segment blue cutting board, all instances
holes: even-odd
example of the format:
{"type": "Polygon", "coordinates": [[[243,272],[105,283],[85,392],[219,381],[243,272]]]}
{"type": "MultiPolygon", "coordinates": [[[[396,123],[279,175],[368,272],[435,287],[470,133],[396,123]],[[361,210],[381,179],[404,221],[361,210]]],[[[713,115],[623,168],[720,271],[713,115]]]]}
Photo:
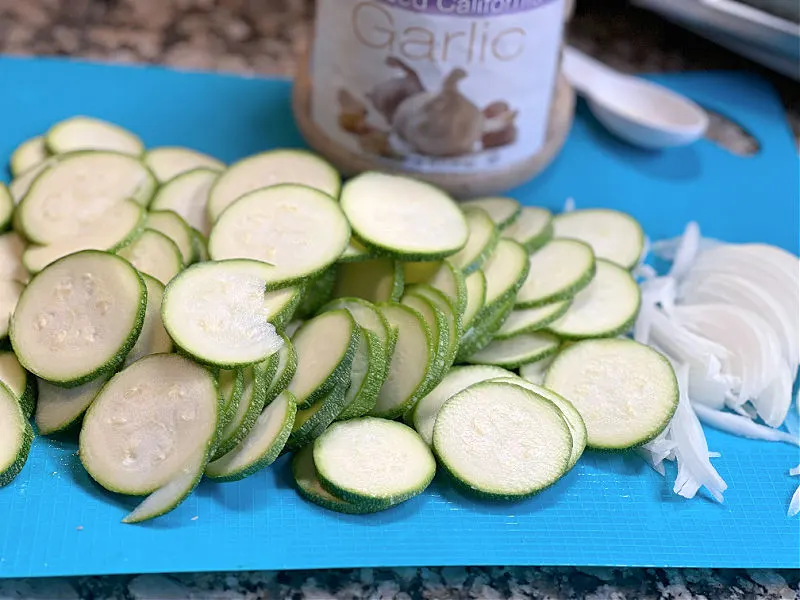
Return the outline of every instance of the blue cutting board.
{"type": "MultiPolygon", "coordinates": [[[[460,495],[440,475],[425,494],[390,511],[371,516],[347,516],[325,511],[300,499],[293,490],[287,458],[243,482],[221,485],[204,482],[189,500],[168,516],[140,526],[119,523],[136,501],[104,492],[83,472],[72,441],[37,438],[24,471],[12,485],[0,490],[0,577],[221,570],[424,565],[594,565],[800,568],[800,519],[787,519],[785,510],[798,479],[787,476],[789,468],[800,462],[799,450],[783,445],[743,440],[708,430],[709,447],[723,456],[713,461],[730,486],[721,505],[702,495],[690,501],[672,495],[673,467],[664,480],[635,455],[611,455],[587,452],[573,471],[552,488],[527,501],[513,504],[483,502],[460,495]]],[[[661,154],[641,152],[611,139],[582,111],[564,152],[542,178],[515,191],[514,196],[528,203],[558,208],[572,195],[580,207],[609,206],[633,213],[653,239],[680,234],[687,220],[698,219],[707,235],[738,242],[762,240],[798,252],[798,157],[776,94],[763,81],[746,75],[713,73],[666,76],[656,79],[742,124],[762,143],[761,153],[752,158],[739,158],[708,142],[661,154]]],[[[62,118],[79,113],[110,119],[139,133],[148,146],[180,143],[231,161],[274,146],[303,146],[290,114],[290,83],[282,81],[180,73],[154,68],[119,68],[61,61],[0,58],[0,161],[4,161],[18,143],[62,118]]]]}

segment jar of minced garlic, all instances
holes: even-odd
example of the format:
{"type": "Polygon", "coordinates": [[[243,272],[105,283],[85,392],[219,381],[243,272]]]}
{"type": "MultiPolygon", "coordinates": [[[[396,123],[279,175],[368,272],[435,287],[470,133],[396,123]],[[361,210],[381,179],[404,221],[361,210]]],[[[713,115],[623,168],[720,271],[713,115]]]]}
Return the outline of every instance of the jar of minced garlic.
{"type": "Polygon", "coordinates": [[[563,145],[574,116],[575,94],[559,70],[564,27],[571,13],[573,0],[318,0],[314,40],[296,78],[293,103],[296,120],[308,143],[348,175],[368,170],[406,173],[435,184],[462,198],[499,193],[531,179],[552,161],[563,145]]]}

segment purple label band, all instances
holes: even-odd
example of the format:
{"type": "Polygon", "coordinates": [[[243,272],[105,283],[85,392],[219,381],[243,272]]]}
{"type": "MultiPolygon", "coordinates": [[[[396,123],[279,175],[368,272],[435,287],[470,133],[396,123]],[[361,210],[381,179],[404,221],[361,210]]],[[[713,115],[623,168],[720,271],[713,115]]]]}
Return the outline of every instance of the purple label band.
{"type": "Polygon", "coordinates": [[[474,17],[479,16],[485,17],[498,16],[530,11],[555,3],[563,3],[564,0],[374,0],[378,3],[396,8],[430,15],[474,17]]]}

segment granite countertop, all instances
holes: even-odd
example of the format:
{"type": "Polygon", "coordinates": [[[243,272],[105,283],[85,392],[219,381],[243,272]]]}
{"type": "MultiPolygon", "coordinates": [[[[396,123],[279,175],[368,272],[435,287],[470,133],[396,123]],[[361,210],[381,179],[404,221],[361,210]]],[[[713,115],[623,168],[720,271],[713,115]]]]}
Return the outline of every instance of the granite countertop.
{"type": "MultiPolygon", "coordinates": [[[[0,600],[24,598],[34,600],[81,599],[168,600],[197,599],[220,600],[277,598],[409,600],[478,598],[624,600],[800,599],[800,574],[796,572],[675,569],[541,568],[445,568],[376,569],[129,576],[0,581],[0,600]]],[[[160,63],[188,69],[216,70],[245,73],[292,75],[309,38],[313,12],[311,0],[0,0],[0,53],[72,56],[124,63],[160,63]]],[[[800,84],[774,74],[640,10],[631,9],[621,0],[581,1],[571,27],[570,42],[622,70],[635,73],[703,69],[749,69],[759,71],[775,83],[787,107],[787,115],[796,135],[800,138],[800,84]]],[[[748,154],[758,150],[757,142],[734,123],[715,115],[709,137],[734,152],[748,154]]]]}

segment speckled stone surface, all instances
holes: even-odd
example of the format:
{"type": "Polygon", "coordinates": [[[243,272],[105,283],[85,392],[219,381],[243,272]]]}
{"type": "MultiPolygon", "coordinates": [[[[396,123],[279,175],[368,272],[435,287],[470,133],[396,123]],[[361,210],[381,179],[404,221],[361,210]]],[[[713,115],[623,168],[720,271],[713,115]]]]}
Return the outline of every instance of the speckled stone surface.
{"type": "MultiPolygon", "coordinates": [[[[167,600],[360,599],[383,600],[509,599],[666,600],[800,600],[800,572],[637,569],[517,568],[469,568],[371,569],[316,571],[160,575],[0,581],[0,600],[167,600]]],[[[292,75],[309,38],[313,15],[312,0],[0,0],[0,52],[13,54],[64,55],[124,63],[151,62],[183,68],[248,73],[292,75]]],[[[800,84],[771,73],[644,12],[628,8],[622,0],[582,1],[570,29],[571,42],[625,72],[652,72],[707,69],[756,69],[773,81],[783,97],[795,133],[800,137],[800,84]]],[[[757,142],[724,118],[714,117],[709,137],[735,152],[746,154],[756,151],[757,142]]]]}

